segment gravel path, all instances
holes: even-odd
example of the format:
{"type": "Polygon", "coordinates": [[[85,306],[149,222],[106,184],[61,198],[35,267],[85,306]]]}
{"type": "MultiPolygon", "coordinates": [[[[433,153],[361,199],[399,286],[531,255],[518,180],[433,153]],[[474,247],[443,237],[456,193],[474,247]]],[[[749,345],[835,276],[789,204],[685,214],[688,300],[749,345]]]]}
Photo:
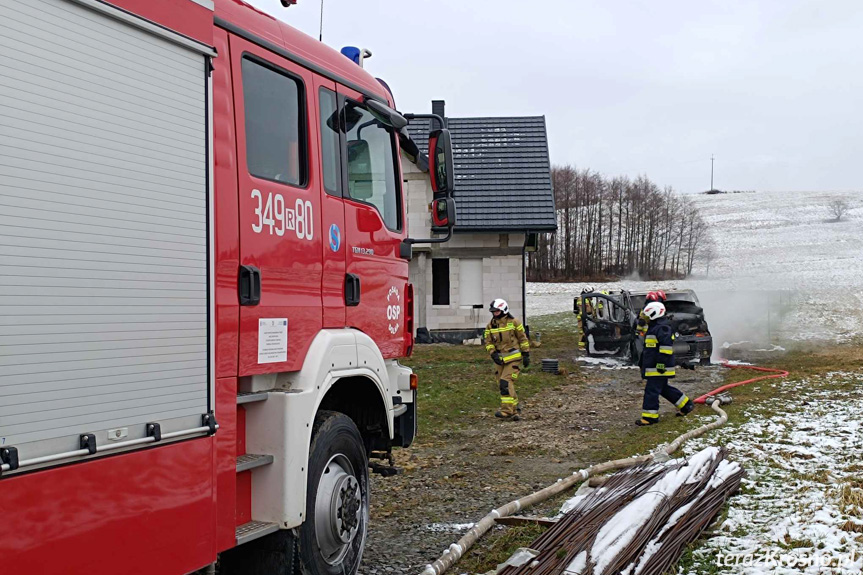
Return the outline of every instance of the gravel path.
{"type": "MultiPolygon", "coordinates": [[[[490,408],[480,417],[472,418],[468,429],[432,437],[420,437],[411,449],[396,451],[397,466],[405,469],[401,475],[389,478],[374,476],[372,482],[371,526],[360,574],[401,573],[419,573],[424,566],[435,559],[476,521],[497,506],[541,488],[585,466],[600,462],[595,459],[604,448],[601,435],[623,425],[632,425],[639,414],[643,385],[636,369],[619,369],[613,365],[589,365],[577,375],[569,376],[562,388],[546,391],[523,403],[523,421],[503,422],[495,419],[490,408]]],[[[716,387],[722,376],[720,368],[705,368],[694,372],[684,370],[675,383],[692,397],[716,387]]],[[[670,405],[663,405],[664,415],[671,415],[670,405]]]]}

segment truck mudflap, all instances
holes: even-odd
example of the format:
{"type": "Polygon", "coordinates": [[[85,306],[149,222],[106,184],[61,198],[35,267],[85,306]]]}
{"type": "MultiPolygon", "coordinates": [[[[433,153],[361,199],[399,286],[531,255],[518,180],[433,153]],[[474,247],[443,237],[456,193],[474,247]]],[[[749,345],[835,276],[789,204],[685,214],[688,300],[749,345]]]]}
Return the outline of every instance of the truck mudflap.
{"type": "Polygon", "coordinates": [[[412,391],[412,401],[409,403],[404,403],[397,407],[405,407],[401,414],[396,417],[394,423],[394,432],[393,446],[405,448],[410,446],[416,436],[417,430],[417,412],[416,391],[412,391]]]}

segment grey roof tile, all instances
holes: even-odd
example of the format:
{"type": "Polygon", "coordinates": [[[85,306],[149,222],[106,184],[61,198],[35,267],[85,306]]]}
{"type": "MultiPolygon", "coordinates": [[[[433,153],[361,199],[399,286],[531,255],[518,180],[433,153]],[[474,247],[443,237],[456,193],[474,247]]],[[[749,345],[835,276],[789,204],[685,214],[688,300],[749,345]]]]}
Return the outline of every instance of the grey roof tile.
{"type": "MultiPolygon", "coordinates": [[[[555,207],[551,181],[547,135],[544,116],[527,117],[446,118],[452,136],[454,156],[455,186],[454,195],[458,208],[457,232],[482,231],[546,231],[556,229],[555,207]]],[[[423,152],[427,153],[429,122],[425,120],[414,120],[408,127],[408,131],[423,152]]]]}

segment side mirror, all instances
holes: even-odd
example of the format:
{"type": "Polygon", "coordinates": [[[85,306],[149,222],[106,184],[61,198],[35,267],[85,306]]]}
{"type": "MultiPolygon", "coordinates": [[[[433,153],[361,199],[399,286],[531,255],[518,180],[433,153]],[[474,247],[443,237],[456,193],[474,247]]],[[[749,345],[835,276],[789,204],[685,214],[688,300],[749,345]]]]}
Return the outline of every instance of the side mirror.
{"type": "Polygon", "coordinates": [[[450,133],[448,129],[441,129],[430,132],[429,143],[429,170],[432,183],[433,193],[451,195],[454,188],[453,153],[450,133]]]}
{"type": "Polygon", "coordinates": [[[456,205],[454,199],[450,198],[435,199],[432,203],[432,223],[434,228],[451,228],[455,226],[456,222],[456,205]]]}
{"type": "Polygon", "coordinates": [[[403,115],[384,104],[376,100],[365,98],[364,105],[375,118],[384,125],[397,131],[407,126],[408,121],[403,115]]]}

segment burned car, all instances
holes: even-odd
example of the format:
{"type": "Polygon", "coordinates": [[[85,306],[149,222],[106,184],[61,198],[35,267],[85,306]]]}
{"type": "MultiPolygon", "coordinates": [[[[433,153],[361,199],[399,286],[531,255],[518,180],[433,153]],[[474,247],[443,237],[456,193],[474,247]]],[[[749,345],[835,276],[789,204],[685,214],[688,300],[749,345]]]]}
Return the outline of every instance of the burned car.
{"type": "MultiPolygon", "coordinates": [[[[623,291],[617,292],[599,292],[587,293],[575,298],[573,311],[579,316],[582,330],[587,340],[585,347],[588,355],[624,357],[637,364],[643,349],[643,340],[636,335],[639,312],[644,308],[647,291],[623,291]]],[[[691,367],[697,364],[709,365],[713,347],[712,338],[702,308],[694,291],[690,290],[666,291],[667,299],[665,303],[667,315],[676,334],[674,348],[676,363],[681,366],[691,367]]]]}

